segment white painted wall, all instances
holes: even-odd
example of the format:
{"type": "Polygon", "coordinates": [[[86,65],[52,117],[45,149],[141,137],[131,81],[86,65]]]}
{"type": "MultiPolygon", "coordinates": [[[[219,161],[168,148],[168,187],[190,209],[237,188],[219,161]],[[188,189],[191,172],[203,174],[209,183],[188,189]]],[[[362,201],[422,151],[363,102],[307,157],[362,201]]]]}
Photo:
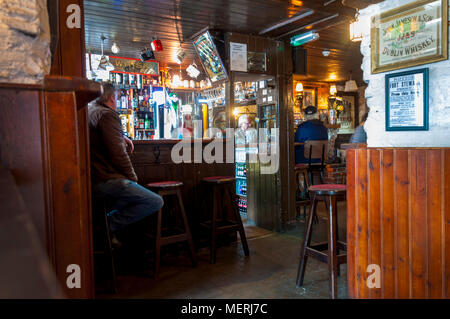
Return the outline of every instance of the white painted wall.
{"type": "Polygon", "coordinates": [[[40,83],[45,75],[49,73],[51,64],[50,41],[50,30],[47,9],[46,0],[0,0],[0,82],[15,83],[40,83]]]}
{"type": "Polygon", "coordinates": [[[363,62],[362,67],[364,80],[368,83],[368,87],[365,92],[367,101],[367,105],[370,109],[369,117],[364,126],[367,133],[368,139],[367,143],[369,147],[450,147],[450,60],[443,61],[430,64],[422,65],[411,68],[401,69],[383,73],[371,74],[370,26],[370,17],[380,13],[409,3],[416,0],[387,0],[376,5],[372,5],[365,9],[360,11],[360,19],[365,21],[364,37],[361,44],[361,52],[363,56],[363,62]],[[385,131],[385,74],[394,73],[410,70],[424,68],[429,68],[429,131],[389,132],[385,131]]]}

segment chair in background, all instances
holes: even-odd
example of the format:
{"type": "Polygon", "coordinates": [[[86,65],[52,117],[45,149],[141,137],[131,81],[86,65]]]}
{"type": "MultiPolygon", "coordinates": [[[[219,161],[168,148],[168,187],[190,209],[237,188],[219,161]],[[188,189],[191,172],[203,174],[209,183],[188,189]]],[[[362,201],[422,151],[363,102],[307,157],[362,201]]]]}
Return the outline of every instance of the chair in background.
{"type": "Polygon", "coordinates": [[[304,145],[304,157],[308,159],[308,175],[310,184],[314,186],[314,174],[318,173],[320,178],[320,183],[323,184],[324,180],[325,156],[328,152],[328,140],[307,140],[304,145]],[[320,163],[312,163],[312,160],[316,159],[320,159],[320,163]]]}

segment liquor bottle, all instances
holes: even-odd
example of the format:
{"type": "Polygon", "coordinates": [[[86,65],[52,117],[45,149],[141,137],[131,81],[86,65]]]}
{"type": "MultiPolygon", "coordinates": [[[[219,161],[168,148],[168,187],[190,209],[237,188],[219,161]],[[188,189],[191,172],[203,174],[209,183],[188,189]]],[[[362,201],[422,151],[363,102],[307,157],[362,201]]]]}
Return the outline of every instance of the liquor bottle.
{"type": "Polygon", "coordinates": [[[127,74],[123,74],[123,85],[128,86],[129,84],[129,75],[127,74]]]}
{"type": "Polygon", "coordinates": [[[145,118],[145,129],[149,129],[150,127],[150,122],[148,118],[148,116],[146,113],[145,118]]]}

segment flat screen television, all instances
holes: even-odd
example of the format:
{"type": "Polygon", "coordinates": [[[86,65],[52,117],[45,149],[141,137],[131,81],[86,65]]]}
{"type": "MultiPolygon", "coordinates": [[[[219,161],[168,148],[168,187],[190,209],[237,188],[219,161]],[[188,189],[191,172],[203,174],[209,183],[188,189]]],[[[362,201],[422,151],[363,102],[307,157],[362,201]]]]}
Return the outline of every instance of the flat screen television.
{"type": "Polygon", "coordinates": [[[213,84],[226,80],[227,80],[227,73],[225,69],[217,49],[208,30],[202,33],[194,39],[193,44],[200,59],[204,69],[213,84]]]}

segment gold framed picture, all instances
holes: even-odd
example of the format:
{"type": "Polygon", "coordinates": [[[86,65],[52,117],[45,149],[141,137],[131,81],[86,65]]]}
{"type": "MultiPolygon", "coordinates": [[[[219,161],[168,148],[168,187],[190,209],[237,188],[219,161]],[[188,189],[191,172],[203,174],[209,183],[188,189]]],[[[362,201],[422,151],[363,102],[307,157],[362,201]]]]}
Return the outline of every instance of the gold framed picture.
{"type": "Polygon", "coordinates": [[[419,0],[401,7],[388,11],[372,17],[371,26],[371,65],[372,73],[378,73],[415,66],[439,61],[448,59],[448,0],[419,0]]]}

